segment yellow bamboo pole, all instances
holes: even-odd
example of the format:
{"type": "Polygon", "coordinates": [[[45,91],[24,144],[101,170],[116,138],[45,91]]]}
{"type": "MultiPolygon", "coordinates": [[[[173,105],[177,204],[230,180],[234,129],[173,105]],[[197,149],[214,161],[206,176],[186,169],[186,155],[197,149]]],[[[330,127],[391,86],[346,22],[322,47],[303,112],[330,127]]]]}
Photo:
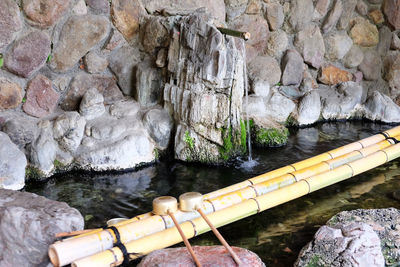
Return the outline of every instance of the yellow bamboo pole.
{"type": "MultiPolygon", "coordinates": [[[[245,181],[254,184],[255,182],[265,180],[265,182],[247,186],[243,188],[244,182],[240,183],[241,189],[210,199],[206,199],[204,210],[207,214],[227,207],[248,199],[252,198],[291,184],[297,181],[322,172],[330,170],[335,166],[349,162],[356,158],[355,154],[366,155],[383,147],[390,145],[383,135],[379,134],[330,151],[322,154],[259,176],[245,181]],[[365,150],[361,148],[367,145],[375,146],[373,150],[369,148],[362,153],[358,152],[353,153],[355,149],[365,150]],[[279,176],[281,174],[295,169],[299,170],[291,173],[279,176]],[[385,140],[375,145],[373,143],[382,139],[385,140]],[[332,155],[338,157],[332,159],[332,155]],[[323,162],[320,160],[328,160],[323,162]]],[[[60,251],[71,251],[77,243],[85,244],[87,256],[112,247],[109,239],[102,237],[105,235],[114,237],[113,243],[117,242],[112,231],[100,229],[93,237],[88,234],[82,236],[74,237],[79,241],[70,244],[68,239],[51,245],[49,252],[50,258],[53,262],[60,262],[60,267],[82,257],[82,253],[78,253],[73,257],[73,252],[64,254],[67,256],[61,255],[60,251]],[[52,260],[53,257],[61,257],[57,259],[52,260]]],[[[121,226],[116,225],[120,233],[122,242],[127,242],[141,238],[144,236],[175,226],[173,222],[169,216],[146,215],[143,220],[129,223],[124,222],[121,226]]],[[[195,212],[187,212],[177,211],[175,215],[179,222],[191,220],[200,216],[195,212]]],[[[396,127],[396,131],[392,130],[391,133],[395,133],[400,132],[400,127],[396,127]]],[[[238,184],[229,187],[229,190],[234,189],[238,184]]]]}
{"type": "MultiPolygon", "coordinates": [[[[302,196],[322,188],[349,178],[360,173],[374,168],[396,158],[400,157],[400,143],[373,153],[367,156],[324,173],[310,177],[285,187],[254,198],[212,213],[208,215],[209,220],[217,227],[233,222],[302,196]]],[[[137,258],[154,250],[164,248],[175,244],[181,242],[175,227],[162,231],[128,243],[127,242],[126,247],[129,253],[138,253],[130,256],[131,259],[137,258]]],[[[72,266],[77,267],[96,266],[115,266],[121,264],[123,260],[122,254],[119,248],[115,247],[110,250],[93,255],[73,262],[72,266]]],[[[181,224],[182,229],[187,237],[190,238],[210,230],[209,226],[200,218],[195,219],[181,224]]]]}

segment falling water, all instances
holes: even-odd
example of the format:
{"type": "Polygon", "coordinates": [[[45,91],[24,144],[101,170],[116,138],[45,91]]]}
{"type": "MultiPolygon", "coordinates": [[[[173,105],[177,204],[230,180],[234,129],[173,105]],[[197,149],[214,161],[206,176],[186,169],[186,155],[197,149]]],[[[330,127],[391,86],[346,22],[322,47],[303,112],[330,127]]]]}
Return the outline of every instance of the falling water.
{"type": "Polygon", "coordinates": [[[248,161],[251,162],[252,162],[252,152],[251,141],[250,124],[250,120],[248,112],[248,78],[247,74],[246,57],[246,49],[244,41],[243,42],[243,59],[244,83],[245,94],[246,108],[246,124],[247,132],[248,152],[248,161]]]}

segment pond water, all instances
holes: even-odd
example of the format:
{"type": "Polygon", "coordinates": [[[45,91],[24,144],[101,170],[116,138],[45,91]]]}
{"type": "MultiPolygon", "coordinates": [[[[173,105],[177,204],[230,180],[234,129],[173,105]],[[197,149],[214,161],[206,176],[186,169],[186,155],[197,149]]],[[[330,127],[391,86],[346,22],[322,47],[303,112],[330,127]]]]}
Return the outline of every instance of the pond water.
{"type": "MultiPolygon", "coordinates": [[[[108,219],[118,217],[130,217],[150,211],[153,198],[164,195],[171,195],[177,197],[182,193],[192,191],[207,193],[269,171],[369,136],[395,126],[361,121],[318,124],[312,128],[292,129],[288,144],[283,148],[253,149],[253,158],[258,164],[244,164],[240,158],[225,166],[214,167],[164,160],[139,171],[115,174],[83,173],[71,173],[55,176],[45,182],[26,185],[25,190],[39,194],[51,199],[67,202],[71,206],[77,208],[85,218],[87,228],[103,226],[108,219]]],[[[396,160],[375,169],[301,198],[220,228],[221,233],[231,245],[247,248],[257,253],[268,266],[292,266],[301,248],[309,242],[319,227],[335,214],[341,211],[362,208],[386,208],[391,207],[400,208],[400,201],[393,198],[393,192],[400,190],[400,160],[396,160]]],[[[219,244],[217,239],[210,232],[190,240],[192,245],[210,245],[219,244]]]]}

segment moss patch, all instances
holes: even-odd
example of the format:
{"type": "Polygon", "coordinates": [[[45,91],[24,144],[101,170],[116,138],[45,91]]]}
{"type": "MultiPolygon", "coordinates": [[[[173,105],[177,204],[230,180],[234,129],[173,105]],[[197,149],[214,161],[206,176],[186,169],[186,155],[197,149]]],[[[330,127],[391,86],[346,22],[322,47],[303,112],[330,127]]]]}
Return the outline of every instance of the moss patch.
{"type": "Polygon", "coordinates": [[[42,180],[45,176],[43,172],[36,168],[32,166],[27,166],[25,170],[25,174],[26,180],[42,180]]]}
{"type": "Polygon", "coordinates": [[[255,145],[262,147],[277,147],[285,145],[287,142],[289,134],[289,132],[287,128],[272,128],[268,129],[264,128],[257,128],[259,129],[255,129],[254,136],[254,141],[255,145]]]}
{"type": "Polygon", "coordinates": [[[305,267],[323,267],[325,266],[321,260],[321,257],[318,255],[313,255],[311,259],[305,267]]]}

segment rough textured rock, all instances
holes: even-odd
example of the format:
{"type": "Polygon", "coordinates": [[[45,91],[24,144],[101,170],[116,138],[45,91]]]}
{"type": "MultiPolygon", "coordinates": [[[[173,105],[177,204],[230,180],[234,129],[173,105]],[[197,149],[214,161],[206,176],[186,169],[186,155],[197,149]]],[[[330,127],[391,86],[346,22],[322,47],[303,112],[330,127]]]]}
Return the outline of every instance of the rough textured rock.
{"type": "Polygon", "coordinates": [[[3,109],[8,109],[15,108],[21,103],[22,99],[22,91],[21,87],[17,84],[9,80],[4,78],[0,78],[0,110],[3,109]]]}
{"type": "Polygon", "coordinates": [[[281,80],[283,85],[300,85],[301,82],[303,77],[303,59],[299,53],[295,50],[287,50],[287,51],[282,59],[282,78],[281,80]]]}
{"type": "Polygon", "coordinates": [[[296,31],[302,30],[310,23],[313,17],[314,9],[312,0],[293,0],[290,7],[291,11],[289,15],[289,22],[293,29],[298,30],[296,31]]]}
{"type": "Polygon", "coordinates": [[[319,27],[315,25],[309,25],[303,30],[299,32],[296,36],[294,44],[298,50],[299,50],[303,57],[305,62],[311,65],[316,68],[318,68],[322,65],[325,52],[325,47],[324,40],[320,31],[319,27]]]}
{"type": "Polygon", "coordinates": [[[382,26],[379,30],[379,43],[377,47],[377,50],[380,56],[384,56],[389,52],[391,44],[392,38],[392,33],[390,29],[386,26],[382,26]]]}
{"type": "Polygon", "coordinates": [[[275,2],[271,3],[267,3],[266,6],[266,10],[265,15],[266,17],[271,31],[275,31],[279,29],[282,25],[284,21],[284,16],[283,7],[278,3],[273,3],[275,2]]]}
{"type": "Polygon", "coordinates": [[[278,31],[271,32],[269,38],[267,42],[267,46],[265,51],[268,55],[273,56],[277,58],[281,57],[284,51],[286,51],[289,43],[287,34],[282,30],[276,30],[278,31]]]}
{"type": "Polygon", "coordinates": [[[138,64],[136,71],[136,89],[134,93],[134,96],[141,106],[147,107],[152,106],[156,104],[161,103],[162,99],[163,85],[163,79],[160,70],[154,66],[154,62],[150,60],[146,60],[138,64]]]}
{"type": "Polygon", "coordinates": [[[281,72],[280,67],[277,61],[273,58],[269,56],[260,56],[252,60],[248,65],[248,71],[249,77],[251,81],[264,81],[268,82],[269,86],[272,87],[280,81],[281,76],[281,72]],[[268,65],[268,68],[264,67],[268,65]]]}
{"type": "Polygon", "coordinates": [[[115,74],[118,78],[118,83],[125,95],[134,96],[135,78],[135,65],[140,61],[137,54],[137,51],[133,48],[129,46],[124,46],[115,52],[110,59],[109,65],[111,69],[115,74]]]}
{"type": "Polygon", "coordinates": [[[14,117],[7,120],[2,126],[2,131],[7,134],[14,144],[15,144],[20,148],[18,149],[23,149],[26,145],[31,143],[35,139],[38,132],[37,125],[37,120],[27,116],[21,116],[17,117],[14,117]]]}
{"type": "Polygon", "coordinates": [[[224,22],[226,17],[225,2],[227,2],[227,6],[238,6],[243,5],[242,13],[245,9],[248,1],[238,0],[228,1],[220,0],[141,0],[146,10],[147,11],[152,14],[158,11],[165,9],[164,12],[174,14],[190,14],[194,11],[200,8],[204,7],[207,13],[211,14],[215,18],[220,22],[224,22]]]}
{"type": "Polygon", "coordinates": [[[381,58],[378,53],[374,50],[369,50],[364,53],[364,57],[362,62],[359,66],[360,71],[363,73],[363,77],[367,80],[376,80],[380,78],[381,77],[382,67],[382,63],[381,58]]]}
{"type": "Polygon", "coordinates": [[[164,47],[168,47],[169,43],[169,27],[164,25],[163,24],[163,18],[153,17],[147,21],[143,28],[143,38],[142,43],[145,51],[149,53],[153,53],[156,48],[164,47]]]}
{"type": "Polygon", "coordinates": [[[75,160],[77,165],[82,169],[99,171],[114,170],[120,170],[138,167],[142,164],[151,162],[155,160],[154,144],[150,141],[145,132],[138,129],[138,130],[130,133],[126,133],[123,137],[110,143],[100,143],[91,147],[85,147],[77,157],[75,160]]]}
{"type": "Polygon", "coordinates": [[[136,0],[132,1],[128,0],[116,0],[111,2],[111,15],[113,23],[118,30],[122,33],[126,40],[130,41],[138,33],[139,29],[140,18],[146,13],[141,4],[140,1],[136,0]]]}
{"type": "Polygon", "coordinates": [[[262,80],[256,80],[258,79],[251,81],[251,91],[257,96],[267,97],[269,95],[270,91],[270,86],[269,82],[262,80]]]}
{"type": "Polygon", "coordinates": [[[140,109],[140,105],[135,101],[131,99],[129,100],[119,101],[109,107],[109,111],[111,115],[117,118],[123,118],[127,116],[133,116],[137,114],[140,109]]]}
{"type": "Polygon", "coordinates": [[[77,149],[81,142],[84,133],[84,129],[86,122],[84,117],[80,116],[78,112],[67,112],[59,116],[58,116],[54,123],[53,131],[54,137],[58,142],[60,146],[63,150],[73,152],[77,149]]]}
{"type": "Polygon", "coordinates": [[[397,52],[392,52],[387,55],[384,60],[384,71],[385,75],[384,77],[387,82],[388,82],[391,89],[392,90],[397,93],[400,92],[400,53],[396,51],[397,52]]]}
{"type": "Polygon", "coordinates": [[[375,24],[382,24],[385,20],[383,14],[380,9],[375,9],[371,11],[370,11],[368,15],[374,23],[375,24]]]}
{"type": "Polygon", "coordinates": [[[337,27],[340,30],[346,30],[353,15],[353,12],[357,4],[357,0],[345,0],[347,1],[343,1],[343,11],[338,22],[337,27]]]}
{"type": "Polygon", "coordinates": [[[5,61],[5,67],[12,72],[18,75],[26,78],[39,69],[45,64],[47,58],[50,53],[50,38],[46,33],[38,31],[34,31],[15,42],[10,52],[6,54],[5,61]]]}
{"type": "MultiPolygon", "coordinates": [[[[323,33],[327,33],[331,31],[336,25],[338,21],[342,14],[343,10],[343,4],[341,0],[335,0],[335,1],[331,10],[325,20],[322,26],[322,29],[323,33]]],[[[346,0],[348,1],[350,0],[346,0]]]]}
{"type": "Polygon", "coordinates": [[[61,102],[61,107],[63,110],[70,111],[78,110],[80,102],[83,96],[88,89],[92,88],[96,88],[99,92],[103,94],[105,104],[109,104],[122,99],[123,96],[116,83],[113,77],[100,75],[90,75],[86,73],[79,73],[74,79],[71,83],[70,87],[62,103],[61,102]]]}
{"type": "Polygon", "coordinates": [[[331,2],[331,0],[318,0],[315,5],[315,8],[313,18],[315,20],[319,20],[323,18],[324,18],[328,11],[329,6],[331,2]]]}
{"type": "Polygon", "coordinates": [[[72,16],[64,25],[61,32],[59,41],[54,51],[54,55],[49,65],[56,71],[61,72],[65,72],[72,68],[88,51],[107,36],[109,32],[109,22],[105,17],[94,15],[86,15],[82,16],[72,16]]]}
{"type": "MultiPolygon", "coordinates": [[[[30,164],[32,166],[39,170],[41,176],[47,177],[51,175],[54,169],[54,163],[58,149],[57,143],[54,140],[50,121],[44,121],[39,124],[40,132],[37,139],[31,144],[29,156],[30,164]]],[[[37,179],[39,177],[33,177],[37,179]]]]}
{"type": "Polygon", "coordinates": [[[392,99],[388,96],[381,93],[375,90],[372,95],[368,98],[365,105],[366,111],[365,117],[371,120],[384,122],[389,123],[396,123],[400,122],[400,107],[394,103],[392,99]]]}
{"type": "Polygon", "coordinates": [[[108,63],[107,59],[100,56],[96,53],[94,52],[90,52],[85,56],[84,60],[85,59],[86,68],[89,73],[100,73],[104,72],[108,65],[108,63]]]}
{"type": "Polygon", "coordinates": [[[173,123],[172,119],[168,113],[164,110],[160,109],[152,109],[145,114],[143,118],[143,122],[150,135],[157,145],[158,148],[163,150],[167,148],[171,138],[171,134],[173,127],[173,123]]]}
{"type": "Polygon", "coordinates": [[[23,9],[26,15],[31,21],[32,23],[41,27],[49,27],[56,23],[63,15],[67,10],[70,5],[71,1],[69,0],[23,0],[23,9]]]}
{"type": "Polygon", "coordinates": [[[94,10],[95,13],[104,14],[109,14],[110,12],[110,2],[107,0],[86,0],[87,5],[94,10]]]}
{"type": "Polygon", "coordinates": [[[360,104],[365,100],[364,91],[361,85],[357,83],[353,82],[344,82],[335,90],[328,88],[324,90],[320,90],[321,99],[322,107],[322,116],[325,120],[336,119],[343,119],[356,118],[361,116],[362,109],[360,104]]]}
{"type": "Polygon", "coordinates": [[[271,97],[266,104],[266,115],[268,115],[274,121],[284,123],[292,112],[293,112],[296,107],[296,104],[291,100],[287,98],[281,94],[277,92],[275,92],[271,97]]]}
{"type": "Polygon", "coordinates": [[[261,11],[261,3],[259,1],[255,0],[250,0],[245,11],[246,14],[250,14],[252,15],[259,14],[261,11]]]}
{"type": "Polygon", "coordinates": [[[236,18],[243,14],[245,11],[247,6],[248,0],[227,0],[223,2],[225,2],[226,10],[226,19],[228,22],[232,21],[236,18]]]}
{"type": "Polygon", "coordinates": [[[377,27],[369,22],[368,20],[361,18],[357,18],[354,25],[351,29],[350,34],[350,36],[353,40],[354,44],[365,47],[370,47],[375,46],[378,44],[379,40],[379,33],[377,27]]]}
{"type": "Polygon", "coordinates": [[[96,118],[100,116],[105,112],[104,99],[103,95],[99,93],[97,89],[95,88],[90,88],[90,89],[86,91],[81,101],[79,111],[82,116],[85,117],[86,120],[90,120],[96,118]]]}
{"type": "Polygon", "coordinates": [[[135,119],[123,120],[119,120],[115,118],[106,116],[102,116],[97,119],[92,120],[87,123],[85,127],[85,135],[96,140],[92,140],[85,137],[82,142],[83,146],[89,147],[89,143],[91,142],[93,147],[95,145],[95,141],[99,140],[103,142],[108,142],[111,140],[117,140],[123,138],[124,133],[134,127],[127,124],[129,122],[133,124],[139,122],[135,119]]]}
{"type": "Polygon", "coordinates": [[[366,16],[368,12],[368,5],[363,1],[365,0],[358,0],[356,8],[357,12],[361,15],[366,16]]]}
{"type": "Polygon", "coordinates": [[[24,112],[32,116],[37,117],[43,117],[51,114],[55,109],[58,103],[59,95],[52,87],[52,82],[46,77],[42,75],[38,75],[33,79],[32,79],[28,85],[26,96],[26,101],[23,106],[24,112]]]}
{"type": "Polygon", "coordinates": [[[79,15],[83,15],[87,14],[87,8],[86,4],[84,0],[79,0],[75,5],[72,10],[74,14],[79,15]]]}
{"type": "MultiPolygon", "coordinates": [[[[172,82],[164,85],[164,106],[173,116],[177,125],[175,140],[175,157],[182,160],[215,163],[221,162],[236,154],[240,147],[240,116],[242,108],[242,99],[244,87],[244,65],[243,50],[238,50],[234,39],[223,35],[216,29],[204,15],[197,14],[182,18],[180,34],[176,32],[171,35],[173,39],[170,44],[168,56],[168,70],[170,74],[167,80],[172,82]],[[232,141],[232,147],[228,150],[224,146],[224,138],[232,141]],[[228,135],[226,129],[231,128],[232,135],[228,135]],[[196,36],[196,43],[192,40],[196,36]],[[181,46],[178,39],[182,40],[181,46]],[[201,36],[208,36],[207,39],[201,36]]],[[[244,49],[241,43],[239,49],[244,49]]]]}
{"type": "MultiPolygon", "coordinates": [[[[142,260],[138,266],[138,267],[163,266],[168,267],[181,266],[192,267],[196,266],[193,261],[193,260],[185,247],[181,247],[179,248],[169,248],[155,251],[151,253],[142,260]]],[[[203,266],[214,266],[227,267],[236,265],[236,264],[230,255],[223,246],[194,246],[193,248],[196,255],[203,266]]],[[[265,265],[257,255],[246,249],[235,247],[231,247],[238,256],[242,262],[244,266],[265,267],[265,265]]]]}
{"type": "Polygon", "coordinates": [[[353,43],[352,39],[348,36],[346,32],[338,32],[329,35],[325,38],[326,56],[329,60],[334,61],[342,59],[348,52],[351,48],[353,44],[353,43]]]}
{"type": "Polygon", "coordinates": [[[123,46],[127,46],[127,42],[119,31],[115,29],[113,29],[110,35],[110,37],[105,46],[103,52],[108,53],[112,51],[116,50],[123,46]]]}
{"type": "Polygon", "coordinates": [[[302,98],[298,108],[298,116],[297,121],[299,125],[309,125],[314,123],[319,119],[321,111],[321,103],[319,93],[315,90],[308,92],[303,98],[302,98]]]}
{"type": "Polygon", "coordinates": [[[400,4],[398,1],[394,0],[385,0],[383,4],[383,10],[386,16],[388,21],[396,30],[399,29],[400,29],[400,4]]]}
{"type": "Polygon", "coordinates": [[[250,32],[251,36],[250,40],[246,42],[246,54],[247,62],[249,62],[253,59],[259,54],[263,53],[266,47],[266,41],[269,37],[269,27],[267,21],[260,16],[248,15],[242,15],[232,22],[230,26],[231,27],[237,30],[250,32]]]}
{"type": "Polygon", "coordinates": [[[378,236],[374,231],[372,227],[365,223],[349,223],[347,224],[337,224],[333,227],[323,226],[318,230],[314,237],[314,241],[309,243],[300,253],[299,257],[294,266],[304,266],[312,264],[326,266],[372,266],[376,267],[380,266],[384,266],[384,260],[380,246],[380,240],[378,236]]]}
{"type": "Polygon", "coordinates": [[[360,65],[364,58],[364,55],[362,51],[358,46],[355,45],[354,44],[344,58],[344,63],[345,67],[350,68],[354,68],[360,65]]]}
{"type": "Polygon", "coordinates": [[[0,2],[0,52],[15,39],[16,35],[22,28],[22,22],[20,13],[19,8],[16,2],[12,0],[5,0],[0,2]]]}
{"type": "Polygon", "coordinates": [[[333,85],[344,82],[351,81],[353,77],[351,73],[341,69],[332,65],[328,65],[328,66],[321,68],[321,71],[319,75],[319,81],[325,84],[332,85],[333,85]]]}
{"type": "Polygon", "coordinates": [[[11,141],[7,134],[0,132],[0,188],[16,190],[19,190],[23,188],[25,184],[25,168],[27,164],[26,158],[23,152],[19,150],[17,146],[11,141]]]}
{"type": "Polygon", "coordinates": [[[47,253],[49,245],[55,242],[55,234],[61,232],[67,232],[71,231],[82,230],[84,226],[84,220],[82,216],[76,209],[69,207],[66,203],[50,200],[32,193],[24,192],[17,192],[8,190],[0,189],[0,247],[2,248],[0,254],[0,266],[22,266],[20,267],[46,266],[49,264],[47,253]]]}

